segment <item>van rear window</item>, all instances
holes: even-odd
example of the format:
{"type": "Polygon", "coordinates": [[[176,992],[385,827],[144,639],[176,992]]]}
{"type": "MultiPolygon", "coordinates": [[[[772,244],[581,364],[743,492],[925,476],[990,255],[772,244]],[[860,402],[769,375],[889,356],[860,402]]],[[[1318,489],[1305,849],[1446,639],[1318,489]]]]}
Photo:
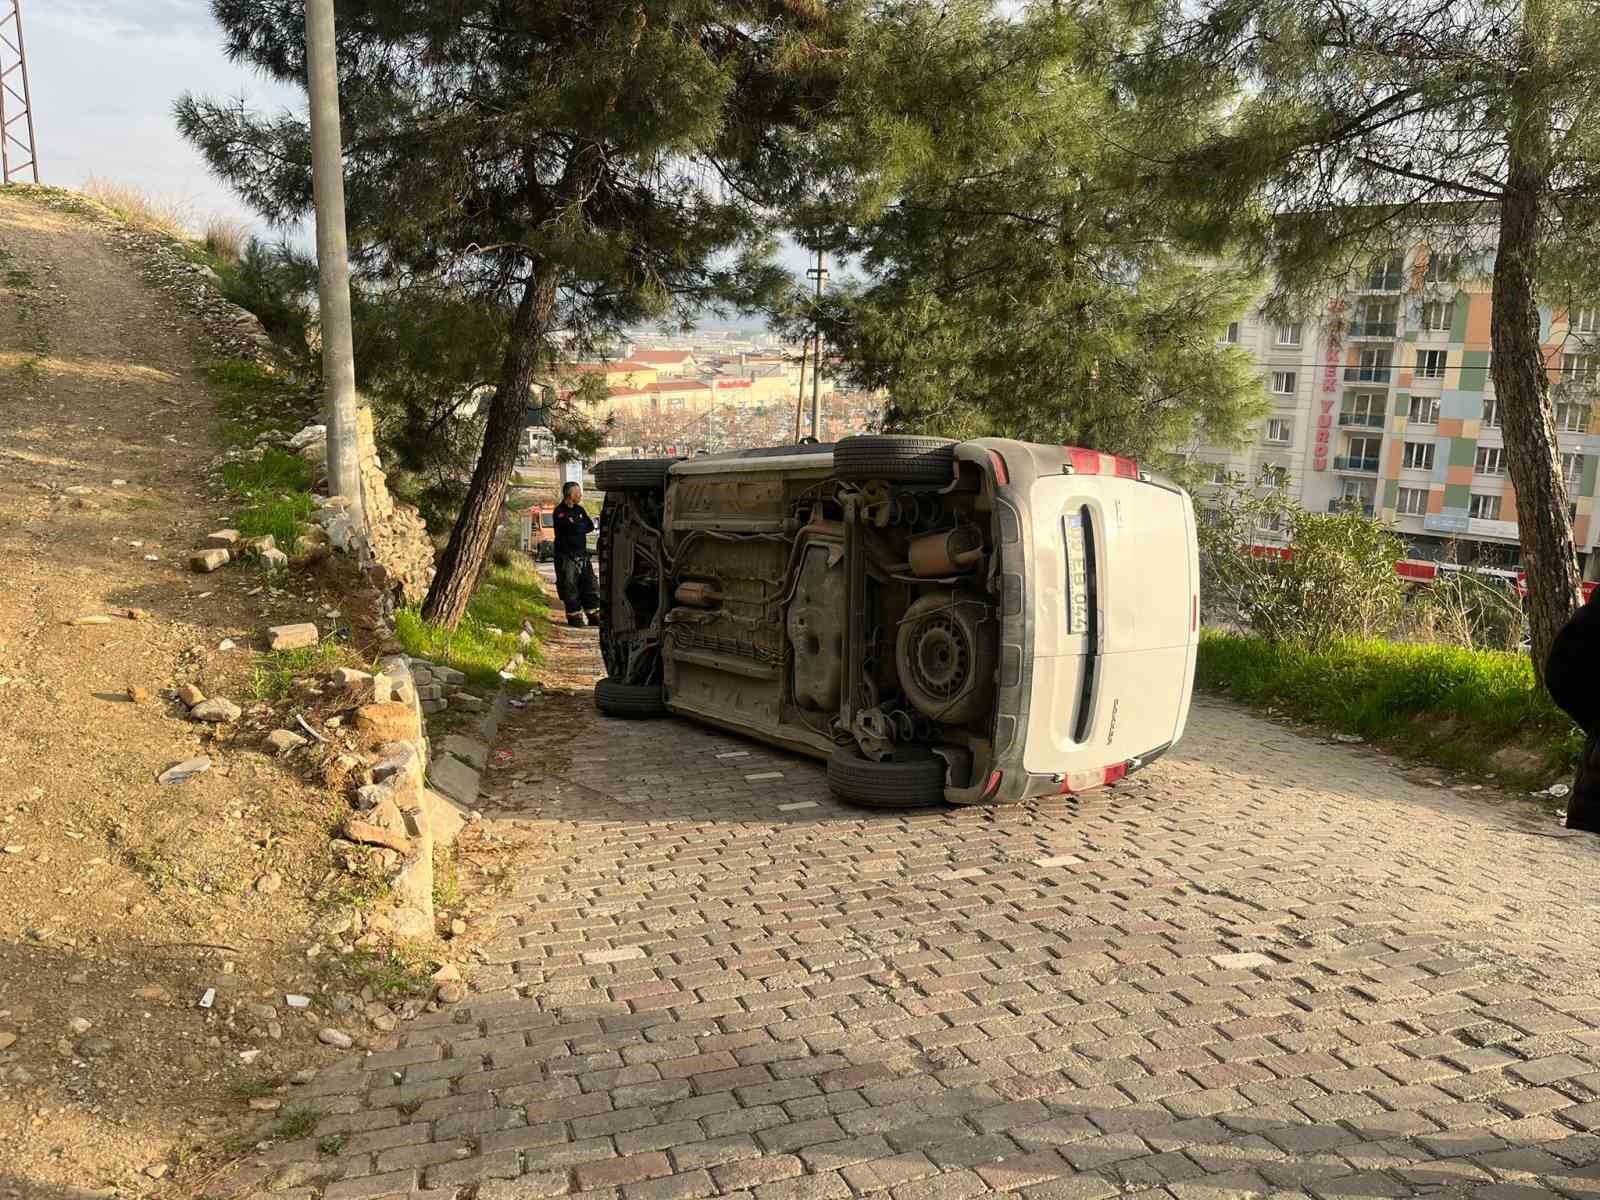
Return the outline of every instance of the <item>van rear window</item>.
{"type": "Polygon", "coordinates": [[[1069,632],[1085,634],[1084,669],[1075,721],[1074,740],[1081,743],[1087,739],[1091,722],[1099,653],[1097,607],[1097,563],[1092,515],[1088,506],[1083,506],[1075,513],[1068,513],[1063,519],[1067,563],[1069,632]]]}

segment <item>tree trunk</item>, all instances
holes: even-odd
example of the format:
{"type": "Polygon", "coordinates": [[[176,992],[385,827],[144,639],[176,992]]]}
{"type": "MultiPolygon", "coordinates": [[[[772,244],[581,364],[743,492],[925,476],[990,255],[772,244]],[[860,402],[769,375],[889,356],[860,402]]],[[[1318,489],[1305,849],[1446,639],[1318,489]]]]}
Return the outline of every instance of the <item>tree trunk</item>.
{"type": "Polygon", "coordinates": [[[525,422],[534,373],[554,309],[557,279],[555,266],[541,262],[526,283],[509,334],[509,342],[484,434],[483,445],[461,510],[421,611],[425,620],[452,629],[456,628],[477,588],[501,518],[525,422]]]}
{"type": "Polygon", "coordinates": [[[1521,61],[1512,85],[1511,123],[1508,130],[1508,176],[1500,207],[1499,239],[1493,280],[1491,376],[1501,409],[1508,470],[1516,490],[1518,528],[1528,592],[1527,605],[1534,672],[1540,685],[1554,638],[1582,601],[1581,584],[1542,346],[1535,283],[1550,154],[1548,102],[1541,99],[1538,4],[1530,3],[1525,11],[1521,61]]]}

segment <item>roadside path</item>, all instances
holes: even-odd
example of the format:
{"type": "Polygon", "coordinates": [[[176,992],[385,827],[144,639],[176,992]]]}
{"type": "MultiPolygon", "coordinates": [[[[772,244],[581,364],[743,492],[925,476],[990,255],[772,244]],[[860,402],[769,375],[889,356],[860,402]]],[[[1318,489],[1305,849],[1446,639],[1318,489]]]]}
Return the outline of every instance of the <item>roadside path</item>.
{"type": "Polygon", "coordinates": [[[858,812],[831,801],[818,765],[683,722],[626,723],[597,717],[585,689],[599,670],[585,633],[552,630],[552,687],[508,721],[487,807],[540,833],[549,851],[514,884],[464,1007],[408,1034],[402,1047],[317,1082],[329,1111],[317,1134],[345,1136],[325,1197],[447,1196],[476,1183],[480,1200],[579,1193],[601,1200],[685,1200],[712,1195],[774,1200],[960,1200],[995,1192],[1058,1200],[1134,1195],[1176,1200],[1277,1193],[1341,1196],[1600,1197],[1600,842],[1563,832],[1534,806],[1410,780],[1373,751],[1311,739],[1217,703],[1200,703],[1180,749],[1131,781],[1074,801],[900,815],[858,812]]]}

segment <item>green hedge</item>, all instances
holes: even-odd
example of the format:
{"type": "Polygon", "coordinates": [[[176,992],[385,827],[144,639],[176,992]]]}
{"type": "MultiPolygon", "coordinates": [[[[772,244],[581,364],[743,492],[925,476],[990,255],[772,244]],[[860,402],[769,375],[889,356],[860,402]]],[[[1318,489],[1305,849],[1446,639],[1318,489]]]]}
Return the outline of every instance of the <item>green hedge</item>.
{"type": "Polygon", "coordinates": [[[1582,744],[1581,734],[1535,683],[1531,663],[1525,654],[1373,640],[1341,640],[1316,648],[1269,642],[1256,636],[1204,631],[1200,644],[1196,681],[1201,689],[1224,692],[1247,704],[1268,706],[1375,741],[1397,740],[1400,749],[1412,748],[1431,760],[1462,769],[1485,768],[1498,750],[1514,745],[1546,756],[1551,771],[1571,767],[1582,744]]]}

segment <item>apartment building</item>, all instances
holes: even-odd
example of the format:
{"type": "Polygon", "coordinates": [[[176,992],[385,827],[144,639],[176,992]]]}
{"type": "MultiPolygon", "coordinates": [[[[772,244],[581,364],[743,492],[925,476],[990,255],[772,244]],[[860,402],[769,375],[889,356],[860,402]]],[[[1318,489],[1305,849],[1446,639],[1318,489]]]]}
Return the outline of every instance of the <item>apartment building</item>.
{"type": "MultiPolygon", "coordinates": [[[[1499,406],[1489,368],[1491,355],[1489,267],[1418,249],[1380,256],[1346,294],[1329,299],[1321,312],[1280,324],[1253,312],[1228,328],[1227,340],[1247,350],[1258,364],[1271,407],[1250,444],[1240,448],[1202,447],[1191,456],[1218,483],[1230,475],[1285,488],[1303,507],[1320,512],[1351,503],[1389,523],[1408,543],[1411,558],[1512,570],[1519,565],[1516,492],[1508,477],[1499,406]]],[[[1596,493],[1600,439],[1600,306],[1541,309],[1541,338],[1550,379],[1575,534],[1587,580],[1600,578],[1596,493]]]]}

